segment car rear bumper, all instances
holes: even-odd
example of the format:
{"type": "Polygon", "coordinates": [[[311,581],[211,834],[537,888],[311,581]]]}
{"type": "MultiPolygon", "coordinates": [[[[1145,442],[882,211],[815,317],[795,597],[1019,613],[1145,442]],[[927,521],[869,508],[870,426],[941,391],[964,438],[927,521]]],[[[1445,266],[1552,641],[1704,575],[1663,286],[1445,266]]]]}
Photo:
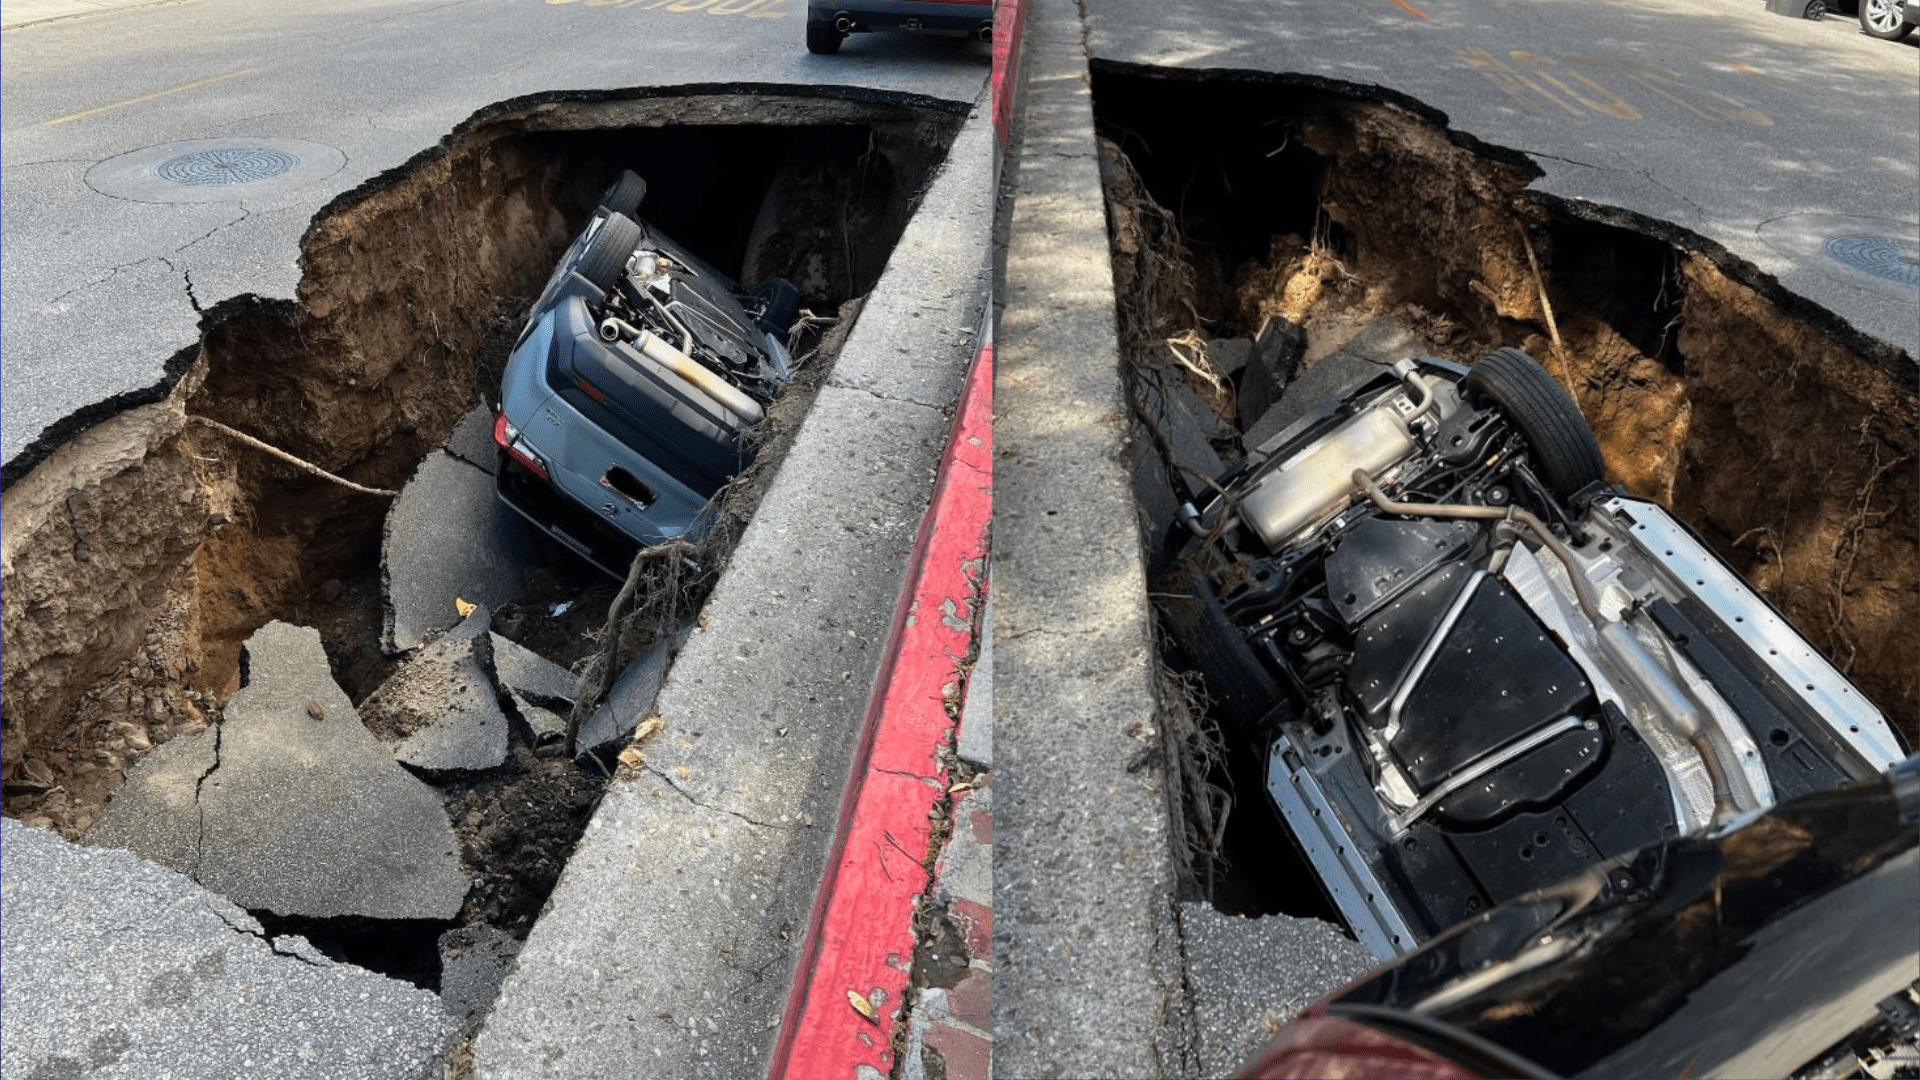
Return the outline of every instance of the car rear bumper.
{"type": "Polygon", "coordinates": [[[833,25],[841,15],[850,20],[852,32],[879,30],[914,30],[971,35],[991,26],[993,10],[990,0],[948,0],[944,2],[929,0],[853,0],[847,3],[809,2],[808,13],[809,23],[833,25]]]}
{"type": "Polygon", "coordinates": [[[501,502],[554,541],[616,578],[624,577],[627,568],[640,545],[631,538],[610,528],[503,453],[496,472],[496,492],[501,502]]]}

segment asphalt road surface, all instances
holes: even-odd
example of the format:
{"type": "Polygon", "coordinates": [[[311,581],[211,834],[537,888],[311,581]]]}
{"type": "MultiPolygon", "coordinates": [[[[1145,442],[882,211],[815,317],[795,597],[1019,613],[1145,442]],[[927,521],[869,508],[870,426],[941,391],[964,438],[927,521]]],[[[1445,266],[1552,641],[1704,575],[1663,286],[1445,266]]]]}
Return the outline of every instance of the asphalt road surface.
{"type": "Polygon", "coordinates": [[[1523,152],[1545,171],[1534,188],[1561,198],[1625,210],[1700,233],[1780,279],[1781,284],[1912,357],[1919,350],[1920,204],[1920,47],[1867,38],[1852,18],[1836,15],[1817,23],[1772,15],[1756,0],[1202,0],[1086,0],[1089,49],[1094,59],[1187,69],[1236,69],[1313,76],[1397,91],[1444,112],[1455,129],[1494,145],[1523,152]],[[1843,260],[1851,252],[1839,239],[1866,235],[1889,241],[1893,264],[1875,275],[1843,260]]]}
{"type": "Polygon", "coordinates": [[[835,57],[812,57],[803,48],[804,0],[202,0],[113,5],[113,0],[17,0],[6,5],[0,45],[0,157],[6,242],[0,265],[0,353],[4,358],[0,453],[11,477],[30,457],[21,453],[63,418],[149,397],[165,382],[167,361],[198,343],[201,311],[233,297],[292,299],[299,283],[299,241],[320,206],[433,146],[456,125],[490,104],[547,92],[703,83],[842,84],[971,103],[988,72],[987,45],[893,34],[857,36],[835,57]],[[154,179],[151,171],[197,151],[194,141],[236,137],[276,154],[252,165],[284,171],[235,201],[219,185],[154,179]]]}

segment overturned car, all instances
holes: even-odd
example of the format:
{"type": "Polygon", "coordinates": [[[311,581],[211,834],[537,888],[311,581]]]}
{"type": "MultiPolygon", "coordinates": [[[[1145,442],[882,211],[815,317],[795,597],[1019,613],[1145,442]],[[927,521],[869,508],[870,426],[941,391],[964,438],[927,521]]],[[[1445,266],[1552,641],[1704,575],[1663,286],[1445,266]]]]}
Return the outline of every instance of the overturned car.
{"type": "Polygon", "coordinates": [[[634,216],[646,186],[632,171],[615,179],[537,298],[505,368],[494,435],[502,459],[496,473],[499,498],[561,544],[609,573],[622,577],[636,548],[675,538],[695,539],[711,523],[710,500],[752,457],[751,431],[790,380],[790,360],[781,336],[797,317],[798,295],[787,281],[772,278],[750,293],[634,216]]]}
{"type": "Polygon", "coordinates": [[[1876,776],[1905,756],[1880,712],[1712,552],[1663,509],[1604,483],[1600,450],[1574,403],[1529,355],[1501,348],[1470,368],[1431,357],[1408,357],[1349,386],[1281,431],[1183,506],[1162,600],[1179,646],[1203,675],[1232,748],[1262,756],[1268,796],[1353,935],[1383,959],[1402,953],[1467,917],[1661,838],[1705,830],[1800,794],[1876,776]]]}

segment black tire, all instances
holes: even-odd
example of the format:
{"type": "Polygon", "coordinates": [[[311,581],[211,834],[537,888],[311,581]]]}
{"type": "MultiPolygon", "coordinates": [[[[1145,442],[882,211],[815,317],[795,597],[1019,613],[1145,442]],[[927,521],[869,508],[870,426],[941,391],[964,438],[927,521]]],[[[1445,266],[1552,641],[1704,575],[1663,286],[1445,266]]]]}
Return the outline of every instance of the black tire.
{"type": "Polygon", "coordinates": [[[837,53],[845,36],[832,28],[831,24],[819,24],[808,22],[806,29],[806,43],[808,52],[819,55],[829,55],[837,53]]]}
{"type": "Polygon", "coordinates": [[[581,257],[578,272],[596,287],[605,292],[614,286],[643,236],[641,227],[623,214],[615,213],[608,216],[595,233],[581,257]]]}
{"type": "Polygon", "coordinates": [[[1863,33],[1882,40],[1895,41],[1902,40],[1914,32],[1915,27],[1905,22],[1902,16],[1902,6],[1900,0],[1859,0],[1858,16],[1863,33]]]}
{"type": "Polygon", "coordinates": [[[765,281],[755,290],[754,298],[761,311],[759,319],[764,329],[778,336],[786,334],[798,317],[800,298],[796,287],[783,278],[774,277],[765,281]]]}
{"type": "Polygon", "coordinates": [[[1250,735],[1259,723],[1282,699],[1283,691],[1226,614],[1210,583],[1194,569],[1192,558],[1175,562],[1160,579],[1159,607],[1178,645],[1196,670],[1200,670],[1213,706],[1212,712],[1228,736],[1250,735]]]}
{"type": "Polygon", "coordinates": [[[646,181],[630,170],[622,170],[613,180],[600,198],[599,206],[607,212],[626,216],[630,218],[635,217],[647,189],[646,181]]]}
{"type": "Polygon", "coordinates": [[[1497,404],[1506,412],[1528,442],[1540,476],[1554,496],[1564,499],[1602,477],[1605,465],[1597,443],[1577,405],[1534,358],[1517,348],[1501,348],[1489,354],[1471,369],[1463,385],[1467,395],[1497,404]]]}

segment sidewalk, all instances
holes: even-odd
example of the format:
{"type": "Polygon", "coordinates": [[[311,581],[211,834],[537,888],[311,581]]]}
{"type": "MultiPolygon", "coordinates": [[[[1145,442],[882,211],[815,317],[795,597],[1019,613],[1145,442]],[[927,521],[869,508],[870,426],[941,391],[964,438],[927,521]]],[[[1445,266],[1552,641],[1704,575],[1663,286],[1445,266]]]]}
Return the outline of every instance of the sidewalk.
{"type": "Polygon", "coordinates": [[[72,16],[94,14],[112,10],[171,2],[175,0],[5,0],[0,6],[0,29],[8,29],[72,16]]]}

